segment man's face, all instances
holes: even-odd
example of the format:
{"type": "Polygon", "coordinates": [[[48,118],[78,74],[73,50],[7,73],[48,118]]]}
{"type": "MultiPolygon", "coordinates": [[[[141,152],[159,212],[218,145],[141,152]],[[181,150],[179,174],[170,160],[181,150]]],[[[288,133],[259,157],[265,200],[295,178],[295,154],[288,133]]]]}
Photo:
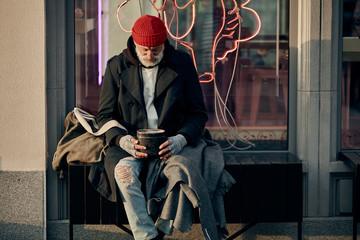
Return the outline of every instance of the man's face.
{"type": "Polygon", "coordinates": [[[152,47],[148,47],[139,45],[135,43],[135,48],[137,56],[140,62],[146,67],[151,67],[156,65],[160,62],[163,57],[164,48],[164,44],[158,46],[152,47]]]}

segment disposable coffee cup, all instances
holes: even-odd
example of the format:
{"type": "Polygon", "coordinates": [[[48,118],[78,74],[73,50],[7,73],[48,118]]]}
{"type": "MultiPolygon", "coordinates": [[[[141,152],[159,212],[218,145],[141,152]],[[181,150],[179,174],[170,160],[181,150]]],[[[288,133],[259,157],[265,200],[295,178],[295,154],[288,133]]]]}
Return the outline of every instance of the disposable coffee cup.
{"type": "Polygon", "coordinates": [[[156,158],[160,156],[158,154],[160,150],[159,146],[166,141],[166,139],[165,130],[161,129],[141,129],[137,131],[137,139],[139,140],[139,144],[146,147],[146,149],[144,150],[139,150],[142,152],[147,153],[149,158],[156,158]]]}

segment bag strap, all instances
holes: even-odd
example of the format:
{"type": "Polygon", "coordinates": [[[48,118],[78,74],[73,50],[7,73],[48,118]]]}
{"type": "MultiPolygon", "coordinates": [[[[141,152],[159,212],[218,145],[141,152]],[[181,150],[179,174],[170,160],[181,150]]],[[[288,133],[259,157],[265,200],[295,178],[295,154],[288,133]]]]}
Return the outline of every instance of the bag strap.
{"type": "Polygon", "coordinates": [[[99,129],[99,127],[97,123],[96,124],[96,120],[95,116],[87,112],[82,109],[75,107],[73,111],[76,117],[80,123],[84,128],[86,131],[96,136],[99,136],[103,134],[111,128],[116,127],[120,128],[126,131],[127,131],[125,127],[122,126],[119,122],[115,120],[111,120],[107,122],[99,129]],[[91,121],[94,126],[99,131],[94,132],[89,123],[87,122],[91,121]]]}

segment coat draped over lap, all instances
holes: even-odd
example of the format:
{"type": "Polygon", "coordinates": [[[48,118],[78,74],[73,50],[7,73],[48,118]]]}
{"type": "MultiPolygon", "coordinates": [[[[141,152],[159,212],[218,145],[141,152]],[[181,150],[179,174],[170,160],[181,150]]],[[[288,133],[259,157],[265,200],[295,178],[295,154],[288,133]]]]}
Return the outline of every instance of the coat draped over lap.
{"type": "MultiPolygon", "coordinates": [[[[148,128],[146,109],[143,94],[143,86],[141,74],[141,65],[137,59],[132,38],[131,36],[128,41],[128,47],[120,54],[112,58],[108,61],[103,80],[97,119],[99,127],[111,120],[116,120],[127,129],[112,128],[105,133],[105,138],[109,146],[106,151],[104,161],[93,164],[90,169],[89,180],[99,193],[111,201],[116,201],[116,191],[117,187],[114,178],[114,168],[121,159],[131,156],[113,143],[116,136],[129,134],[135,137],[137,129],[148,128]]],[[[175,50],[166,40],[163,60],[160,62],[158,72],[155,89],[154,104],[158,117],[158,128],[165,130],[167,137],[182,134],[186,139],[188,144],[186,148],[197,148],[202,141],[201,137],[208,117],[206,111],[202,92],[195,67],[190,56],[184,52],[175,50]]],[[[202,155],[202,148],[198,153],[202,155]]],[[[178,156],[169,158],[169,164],[171,159],[178,156]]],[[[190,201],[193,206],[195,203],[190,201]]],[[[152,181],[156,183],[153,177],[152,181]]]]}
{"type": "Polygon", "coordinates": [[[231,175],[224,169],[224,161],[222,151],[220,146],[204,135],[195,147],[187,146],[178,154],[170,158],[165,162],[159,160],[149,162],[149,171],[146,182],[146,194],[148,201],[148,212],[156,218],[158,215],[161,219],[168,220],[172,220],[173,227],[183,232],[187,232],[191,228],[193,221],[193,208],[199,208],[199,216],[204,236],[208,239],[221,239],[227,235],[226,223],[223,196],[235,182],[231,175]]]}

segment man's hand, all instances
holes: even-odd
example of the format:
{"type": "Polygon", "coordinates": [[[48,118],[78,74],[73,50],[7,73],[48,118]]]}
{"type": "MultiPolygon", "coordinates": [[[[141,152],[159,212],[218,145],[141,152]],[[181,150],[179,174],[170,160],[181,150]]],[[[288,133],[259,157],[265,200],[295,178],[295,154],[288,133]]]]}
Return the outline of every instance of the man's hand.
{"type": "Polygon", "coordinates": [[[169,137],[167,141],[160,145],[160,147],[158,147],[162,150],[159,153],[160,157],[161,155],[160,159],[167,159],[171,157],[173,155],[175,155],[179,153],[187,143],[187,141],[183,135],[179,134],[175,135],[177,136],[169,137]]]}
{"type": "Polygon", "coordinates": [[[122,137],[121,137],[119,141],[119,146],[124,150],[134,157],[137,158],[147,158],[148,156],[148,154],[136,150],[145,150],[146,148],[147,147],[137,144],[140,142],[132,136],[130,135],[126,135],[122,137]]]}

